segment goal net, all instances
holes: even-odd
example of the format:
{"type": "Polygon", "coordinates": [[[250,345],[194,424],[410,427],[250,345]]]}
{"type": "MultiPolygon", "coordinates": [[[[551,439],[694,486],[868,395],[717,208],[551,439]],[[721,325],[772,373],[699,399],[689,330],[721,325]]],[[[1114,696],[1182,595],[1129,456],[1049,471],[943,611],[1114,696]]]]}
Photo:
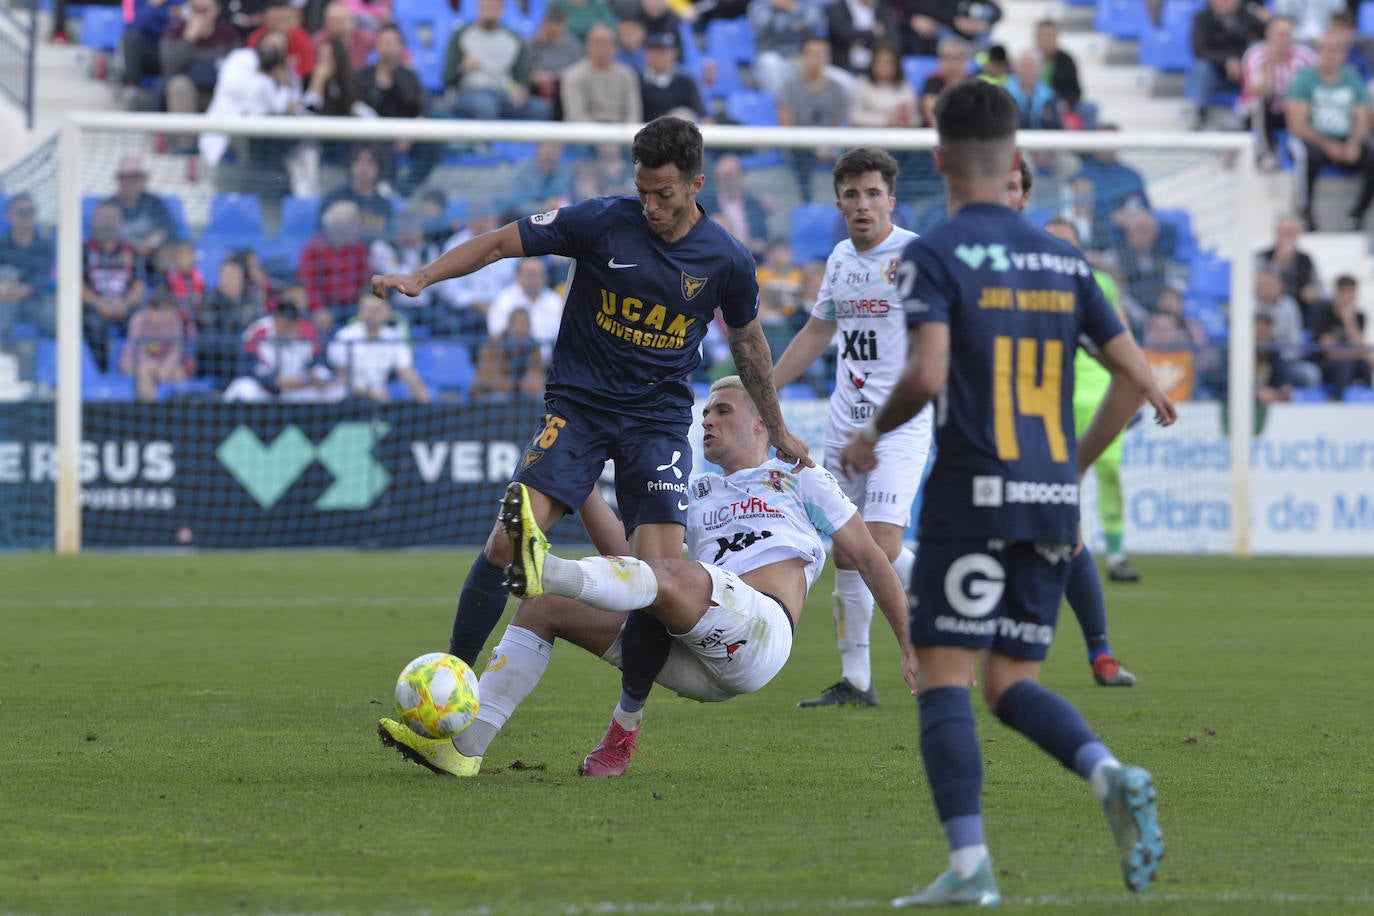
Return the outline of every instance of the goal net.
{"type": "MultiPolygon", "coordinates": [[[[398,296],[377,333],[359,315],[360,277],[414,265],[473,233],[586,196],[632,191],[629,125],[302,118],[213,123],[198,117],[83,114],[71,118],[59,144],[0,178],[0,197],[31,199],[40,224],[61,227],[55,290],[2,334],[0,373],[0,547],[223,547],[479,545],[491,527],[496,495],[543,419],[537,366],[551,343],[547,313],[510,308],[524,265],[507,261],[413,301],[398,296]],[[130,206],[137,189],[161,204],[130,206]]],[[[1231,460],[1251,448],[1253,361],[1227,355],[1252,353],[1250,312],[1251,254],[1267,237],[1268,214],[1255,214],[1252,170],[1241,136],[1036,132],[1020,138],[1036,176],[1027,218],[1071,222],[1094,264],[1117,282],[1122,303],[1162,382],[1184,406],[1180,426],[1165,432],[1143,422],[1126,433],[1120,473],[1126,547],[1135,552],[1246,551],[1249,466],[1231,460]]],[[[764,282],[761,316],[777,354],[803,321],[830,249],[843,235],[828,171],[836,151],[865,144],[887,148],[902,162],[895,221],[920,232],[944,220],[945,204],[928,131],[818,130],[708,126],[703,205],[755,248],[764,282]]],[[[820,452],[833,364],[783,392],[788,422],[820,452]]],[[[729,368],[723,340],[709,338],[696,379],[702,387],[729,368]]],[[[546,258],[530,270],[557,295],[568,265],[546,258]]],[[[1089,543],[1102,541],[1095,486],[1088,482],[1084,518],[1089,543]]],[[[563,540],[583,536],[569,520],[563,540]]]]}

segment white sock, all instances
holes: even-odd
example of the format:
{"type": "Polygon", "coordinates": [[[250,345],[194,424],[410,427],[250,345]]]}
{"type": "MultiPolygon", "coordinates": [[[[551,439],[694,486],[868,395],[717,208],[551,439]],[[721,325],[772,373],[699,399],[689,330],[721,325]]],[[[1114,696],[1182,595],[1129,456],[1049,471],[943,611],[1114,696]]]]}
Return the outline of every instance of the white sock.
{"type": "Polygon", "coordinates": [[[860,690],[868,690],[871,684],[871,668],[869,652],[869,636],[874,608],[873,596],[857,570],[836,569],[833,596],[833,606],[837,644],[840,652],[843,678],[860,690]]]}
{"type": "Polygon", "coordinates": [[[988,857],[988,847],[984,844],[974,845],[951,851],[950,856],[950,867],[959,878],[968,878],[975,872],[984,859],[988,857]]]}
{"type": "Polygon", "coordinates": [[[528,629],[512,625],[507,627],[500,641],[494,649],[479,679],[479,711],[475,722],[453,738],[454,747],[464,756],[484,756],[487,747],[519,705],[537,685],[547,667],[553,646],[528,629]]]}
{"type": "Polygon", "coordinates": [[[572,598],[605,611],[628,611],[646,607],[653,603],[658,594],[658,582],[652,569],[646,562],[630,557],[590,557],[574,562],[548,555],[545,562],[543,581],[546,592],[572,598]]]}
{"type": "Polygon", "coordinates": [[[1089,776],[1089,783],[1094,794],[1100,803],[1106,799],[1108,792],[1106,773],[1108,769],[1120,769],[1121,765],[1116,758],[1109,756],[1098,761],[1094,766],[1089,776]]]}
{"type": "Polygon", "coordinates": [[[613,720],[623,729],[627,731],[634,731],[640,727],[643,717],[643,708],[634,712],[628,712],[618,703],[613,715],[613,720]]]}
{"type": "Polygon", "coordinates": [[[917,556],[911,549],[903,547],[898,556],[892,563],[893,568],[897,575],[904,590],[909,591],[911,586],[911,578],[917,556]]]}

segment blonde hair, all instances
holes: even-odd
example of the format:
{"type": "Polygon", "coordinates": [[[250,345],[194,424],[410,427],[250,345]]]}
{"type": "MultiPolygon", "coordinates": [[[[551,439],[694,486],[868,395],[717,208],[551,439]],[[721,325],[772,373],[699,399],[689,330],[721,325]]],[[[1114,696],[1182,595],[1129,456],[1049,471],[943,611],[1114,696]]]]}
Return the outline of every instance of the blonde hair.
{"type": "Polygon", "coordinates": [[[734,389],[743,392],[745,403],[752,415],[758,416],[759,412],[757,406],[744,385],[739,375],[726,375],[713,382],[709,388],[708,395],[724,389],[734,389]]]}

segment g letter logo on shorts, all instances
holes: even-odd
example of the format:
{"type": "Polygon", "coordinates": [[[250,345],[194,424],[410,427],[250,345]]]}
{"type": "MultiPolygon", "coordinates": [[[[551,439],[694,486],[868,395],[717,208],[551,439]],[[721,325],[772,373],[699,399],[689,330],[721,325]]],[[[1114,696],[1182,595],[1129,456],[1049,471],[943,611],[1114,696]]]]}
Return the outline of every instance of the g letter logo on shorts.
{"type": "Polygon", "coordinates": [[[971,554],[959,558],[950,565],[945,577],[945,596],[950,606],[963,617],[982,618],[992,613],[997,606],[1003,594],[1005,577],[1003,569],[995,559],[985,554],[971,554]]]}

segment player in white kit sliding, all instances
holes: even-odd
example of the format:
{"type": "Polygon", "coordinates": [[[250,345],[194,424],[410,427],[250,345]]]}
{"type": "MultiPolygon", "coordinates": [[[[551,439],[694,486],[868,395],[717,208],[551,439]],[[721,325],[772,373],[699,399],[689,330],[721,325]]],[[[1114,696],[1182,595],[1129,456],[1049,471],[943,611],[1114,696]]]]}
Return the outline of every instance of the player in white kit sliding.
{"type": "MultiPolygon", "coordinates": [[[[825,465],[860,511],[865,523],[906,587],[914,564],[914,554],[902,542],[933,439],[930,407],[880,441],[881,459],[873,472],[845,474],[837,462],[842,448],[886,400],[907,359],[905,315],[897,288],[897,268],[904,250],[916,234],[892,224],[897,163],[886,151],[870,148],[856,148],[843,153],[832,170],[838,208],[845,220],[849,238],[837,244],[827,260],[825,277],[809,319],[774,367],[774,384],[779,390],[804,374],[839,334],[837,368],[825,441],[825,465]]],[[[868,642],[875,601],[850,557],[837,544],[834,601],[835,631],[842,667],[840,680],[800,706],[875,706],[878,701],[872,682],[868,642]]]]}
{"type": "MultiPolygon", "coordinates": [[[[915,651],[908,638],[905,591],[851,503],[826,470],[768,458],[768,431],[737,375],[714,382],[702,415],[704,456],[722,471],[694,475],[688,484],[687,541],[692,560],[614,556],[568,560],[552,555],[532,513],[523,484],[511,483],[500,518],[514,550],[507,585],[517,597],[564,596],[522,603],[482,672],[478,720],[452,739],[424,739],[398,724],[386,730],[404,756],[440,774],[475,776],[489,743],[543,676],[556,638],[572,642],[617,666],[621,665],[621,635],[628,612],[643,607],[671,633],[671,648],[656,681],[687,698],[711,703],[759,689],[775,676],[789,657],[793,630],[808,592],[825,562],[824,534],[845,548],[861,568],[901,646],[903,676],[914,691],[915,651]]],[[[618,707],[603,743],[584,760],[580,772],[588,776],[620,776],[626,771],[639,729],[639,716],[626,723],[618,707]]],[[[614,540],[613,515],[603,502],[583,514],[599,545],[614,540]]]]}

